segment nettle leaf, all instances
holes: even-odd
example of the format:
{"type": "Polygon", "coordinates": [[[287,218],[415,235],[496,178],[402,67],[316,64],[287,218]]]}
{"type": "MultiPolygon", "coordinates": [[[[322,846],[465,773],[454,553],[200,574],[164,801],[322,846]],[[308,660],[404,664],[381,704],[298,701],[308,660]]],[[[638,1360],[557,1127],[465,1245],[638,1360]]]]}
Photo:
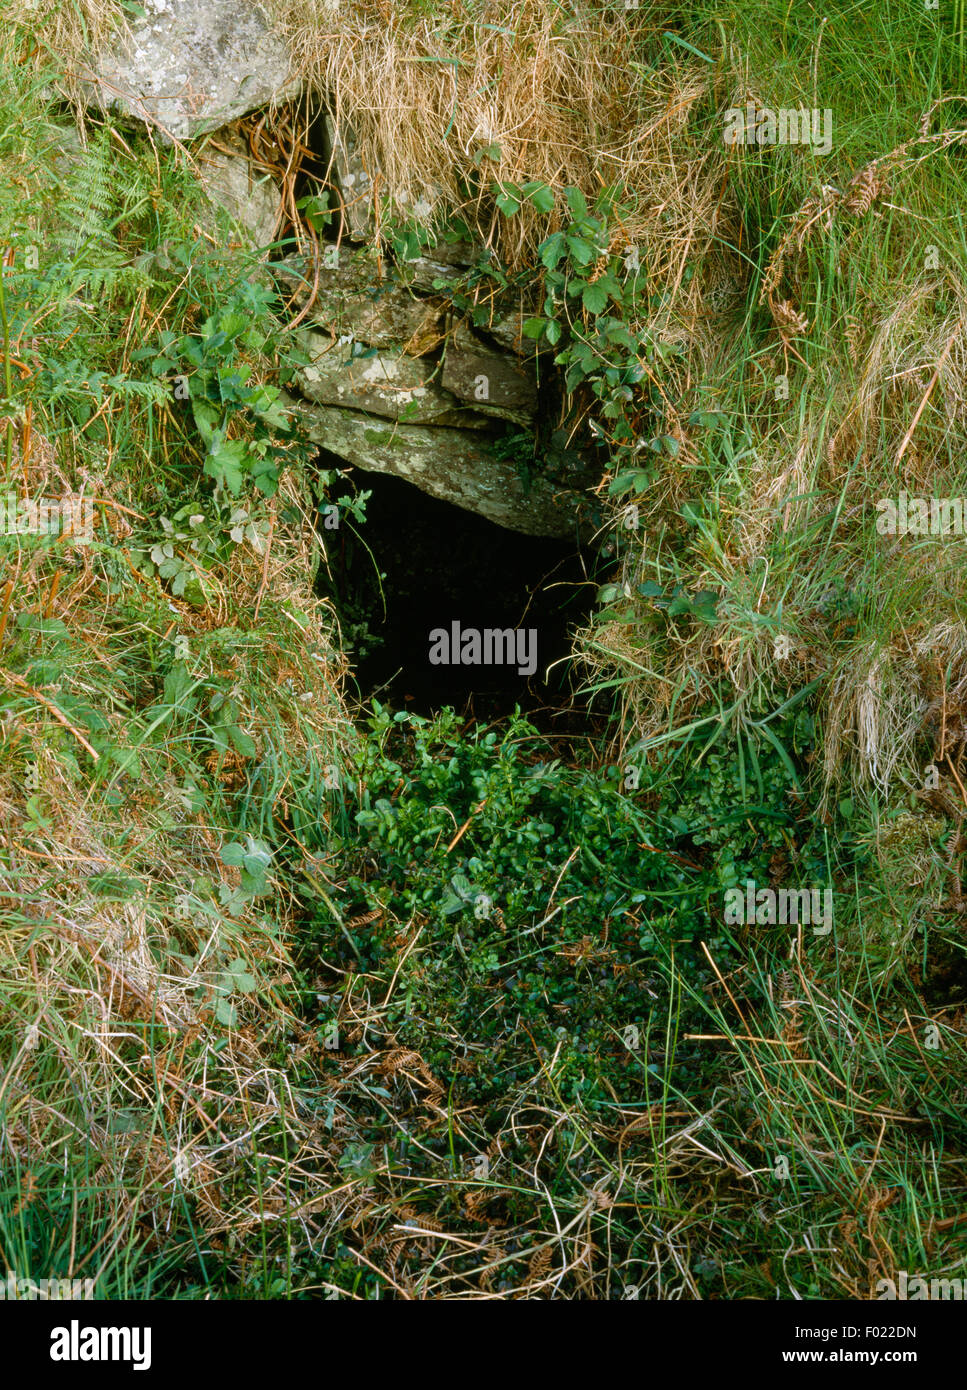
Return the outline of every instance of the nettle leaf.
{"type": "Polygon", "coordinates": [[[530,319],[524,323],[521,331],[523,336],[530,339],[539,339],[544,332],[549,322],[542,318],[536,317],[530,319]]]}

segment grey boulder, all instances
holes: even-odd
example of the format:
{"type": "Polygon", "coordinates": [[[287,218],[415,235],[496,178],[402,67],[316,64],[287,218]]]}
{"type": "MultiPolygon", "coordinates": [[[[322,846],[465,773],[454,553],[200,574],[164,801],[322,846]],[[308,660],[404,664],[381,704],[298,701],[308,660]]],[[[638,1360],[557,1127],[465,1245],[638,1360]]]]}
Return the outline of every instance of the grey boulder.
{"type": "Polygon", "coordinates": [[[261,7],[252,0],[144,0],[145,15],[126,32],[120,32],[99,56],[90,92],[96,104],[122,112],[155,127],[162,138],[182,140],[219,128],[250,111],[293,96],[302,84],[292,76],[290,56],[284,44],[271,30],[261,7]]]}

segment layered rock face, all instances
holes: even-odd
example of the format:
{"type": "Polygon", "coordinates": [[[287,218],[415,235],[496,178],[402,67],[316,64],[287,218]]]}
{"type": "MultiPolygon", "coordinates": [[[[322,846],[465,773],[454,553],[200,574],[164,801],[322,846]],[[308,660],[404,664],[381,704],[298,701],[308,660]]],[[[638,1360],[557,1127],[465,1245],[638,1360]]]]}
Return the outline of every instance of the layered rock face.
{"type": "Polygon", "coordinates": [[[525,459],[540,410],[538,362],[533,343],[522,336],[523,311],[502,315],[478,332],[455,316],[443,291],[479,253],[469,242],[442,242],[396,268],[365,254],[376,225],[371,195],[377,179],[361,162],[353,135],[320,112],[329,167],[326,190],[340,213],[340,242],[322,248],[313,261],[279,257],[273,244],[282,221],[282,189],[252,162],[232,123],[250,112],[289,101],[301,92],[290,56],[253,0],[144,0],[145,16],[109,44],[86,85],[89,101],[149,126],[160,139],[186,141],[211,204],[227,213],[235,235],[253,247],[267,248],[268,266],[301,323],[293,337],[305,361],[296,374],[289,400],[311,438],[332,454],[364,470],[394,474],[432,495],[479,514],[507,528],[536,536],[573,536],[580,527],[580,488],[589,480],[573,460],[551,480],[514,460],[525,459]]]}

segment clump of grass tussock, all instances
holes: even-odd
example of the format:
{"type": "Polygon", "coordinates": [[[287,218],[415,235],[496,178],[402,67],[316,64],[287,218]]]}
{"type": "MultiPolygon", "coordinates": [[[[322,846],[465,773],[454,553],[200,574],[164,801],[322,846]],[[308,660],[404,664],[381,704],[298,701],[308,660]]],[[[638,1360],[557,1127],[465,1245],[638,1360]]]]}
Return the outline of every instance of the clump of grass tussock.
{"type": "MultiPolygon", "coordinates": [[[[280,1066],[294,1005],[288,944],[298,908],[273,865],[259,894],[228,861],[227,844],[260,850],[251,837],[279,830],[293,815],[318,821],[328,767],[339,766],[349,733],[339,702],[340,664],[328,658],[322,606],[309,592],[308,529],[279,519],[265,554],[239,546],[219,595],[205,611],[173,604],[158,582],[130,572],[120,584],[112,547],[98,542],[75,559],[24,537],[5,586],[0,765],[3,955],[0,1013],[0,1138],[6,1157],[0,1235],[7,1267],[45,1274],[44,1234],[76,1222],[78,1255],[63,1272],[98,1279],[101,1294],[117,1297],[145,1287],[124,1283],[132,1249],[178,1246],[181,1271],[204,1287],[207,1267],[195,1248],[216,1249],[227,1229],[249,1230],[275,1209],[279,1167],[261,1190],[256,1177],[277,1142],[303,1160],[312,1137],[295,1113],[280,1066]],[[232,692],[250,744],[241,750],[218,734],[217,708],[232,692]],[[161,692],[182,664],[198,693],[195,704],[161,692]],[[83,1195],[73,1211],[56,1196],[65,1169],[83,1195]],[[179,664],[168,640],[174,615],[191,653],[179,664]],[[265,578],[275,586],[251,619],[265,578]]],[[[166,1257],[138,1265],[137,1279],[162,1278],[166,1257]]],[[[28,463],[20,480],[35,483],[28,463]]]]}
{"type": "MultiPolygon", "coordinates": [[[[723,353],[690,402],[704,414],[680,428],[688,398],[677,403],[678,458],[641,502],[640,536],[625,539],[623,575],[630,586],[657,579],[716,594],[719,625],[656,624],[643,604],[635,615],[660,651],[639,665],[662,676],[662,688],[640,670],[624,667],[639,732],[650,737],[669,705],[662,690],[671,687],[679,720],[723,687],[754,706],[780,699],[818,677],[831,685],[822,704],[829,722],[825,774],[830,781],[848,768],[885,792],[895,769],[909,782],[917,759],[917,711],[925,703],[901,666],[927,659],[953,670],[962,662],[962,645],[947,617],[964,602],[961,538],[878,535],[876,503],[905,491],[912,496],[961,498],[967,483],[957,445],[967,396],[962,239],[952,209],[964,177],[954,152],[967,136],[962,129],[933,130],[946,106],[934,102],[907,141],[862,165],[860,173],[792,206],[783,236],[762,242],[757,305],[772,310],[766,323],[749,314],[731,364],[723,353]],[[790,324],[803,305],[811,310],[794,329],[790,324]],[[785,382],[785,397],[772,396],[776,379],[785,382]]],[[[592,651],[592,664],[599,685],[616,666],[592,651]]]]}
{"type": "Polygon", "coordinates": [[[78,75],[71,59],[85,61],[106,39],[129,21],[130,17],[116,0],[5,0],[1,8],[13,21],[29,28],[33,33],[36,45],[48,55],[69,60],[61,75],[65,91],[70,90],[78,75]]]}
{"type": "Polygon", "coordinates": [[[592,198],[603,188],[621,184],[629,191],[629,212],[616,232],[624,244],[636,245],[658,282],[682,284],[687,263],[708,251],[728,220],[729,205],[722,202],[720,147],[692,139],[689,124],[709,93],[709,66],[683,49],[673,49],[674,60],[658,65],[662,34],[675,27],[678,7],[651,3],[630,11],[619,5],[516,4],[462,0],[444,13],[375,0],[323,10],[304,3],[277,5],[273,11],[308,82],[329,98],[337,124],[348,123],[356,138],[363,163],[378,176],[378,191],[407,213],[421,199],[427,206],[424,221],[461,210],[504,261],[515,268],[529,262],[550,224],[528,207],[510,223],[495,212],[493,182],[539,180],[558,192],[570,184],[592,198]]]}
{"type": "MultiPolygon", "coordinates": [[[[314,1130],[298,1112],[283,1067],[296,996],[289,946],[300,907],[287,885],[283,845],[290,826],[326,824],[326,791],[352,740],[340,690],[346,662],[333,650],[329,612],[311,589],[319,549],[312,492],[295,443],[280,446],[280,484],[270,501],[253,490],[231,502],[205,479],[199,437],[152,366],[164,343],[190,333],[227,296],[245,294],[249,265],[233,252],[230,265],[198,241],[192,221],[198,200],[176,151],[156,153],[107,123],[57,171],[46,156],[62,115],[50,101],[50,74],[18,63],[20,35],[4,33],[0,163],[18,181],[0,202],[3,245],[14,247],[14,265],[0,287],[5,411],[0,427],[4,489],[22,498],[93,498],[93,538],[7,533],[0,540],[0,1152],[0,1260],[21,1275],[95,1277],[101,1297],[213,1289],[212,1262],[268,1223],[278,1234],[270,1271],[266,1241],[254,1280],[267,1291],[283,1281],[291,1199],[316,1163],[314,1130]],[[198,582],[179,591],[152,552],[198,582]],[[82,236],[72,219],[91,187],[82,236]],[[200,525],[163,525],[186,508],[200,525]],[[159,245],[181,248],[182,263],[155,254],[159,245]]],[[[271,366],[256,334],[243,361],[220,362],[222,382],[265,381],[271,366]]],[[[230,437],[244,437],[248,425],[237,415],[230,437]]]]}
{"type": "Polygon", "coordinates": [[[738,1062],[730,1095],[710,1126],[709,1141],[734,1154],[750,1176],[749,1200],[731,1210],[726,1204],[712,1221],[706,1248],[717,1266],[725,1296],[872,1299],[880,1279],[896,1279],[898,1269],[957,1270],[967,1253],[960,1217],[967,1188],[967,1157],[962,1110],[965,1041],[963,1008],[937,1004],[926,1014],[916,996],[894,997],[869,982],[878,952],[867,944],[867,930],[857,922],[854,948],[842,956],[843,974],[828,984],[815,942],[795,941],[784,962],[778,950],[726,979],[720,974],[707,1002],[712,1028],[705,1041],[728,1051],[738,1062]]]}

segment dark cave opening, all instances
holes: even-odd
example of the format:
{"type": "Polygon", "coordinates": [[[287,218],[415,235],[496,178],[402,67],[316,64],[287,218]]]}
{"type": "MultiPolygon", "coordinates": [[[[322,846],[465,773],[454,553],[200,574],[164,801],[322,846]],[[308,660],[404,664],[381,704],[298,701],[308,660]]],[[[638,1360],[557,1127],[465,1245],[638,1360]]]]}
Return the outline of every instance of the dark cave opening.
{"type": "MultiPolygon", "coordinates": [[[[588,619],[596,590],[594,553],[574,540],[530,536],[506,529],[483,517],[433,497],[400,478],[359,470],[338,462],[350,496],[368,492],[362,524],[344,504],[319,529],[327,544],[317,583],[320,592],[334,602],[360,696],[428,717],[448,705],[483,724],[512,714],[516,706],[544,731],[574,734],[588,727],[590,716],[570,667],[571,632],[588,619]]],[[[335,461],[322,454],[319,462],[327,468],[335,461]]]]}

